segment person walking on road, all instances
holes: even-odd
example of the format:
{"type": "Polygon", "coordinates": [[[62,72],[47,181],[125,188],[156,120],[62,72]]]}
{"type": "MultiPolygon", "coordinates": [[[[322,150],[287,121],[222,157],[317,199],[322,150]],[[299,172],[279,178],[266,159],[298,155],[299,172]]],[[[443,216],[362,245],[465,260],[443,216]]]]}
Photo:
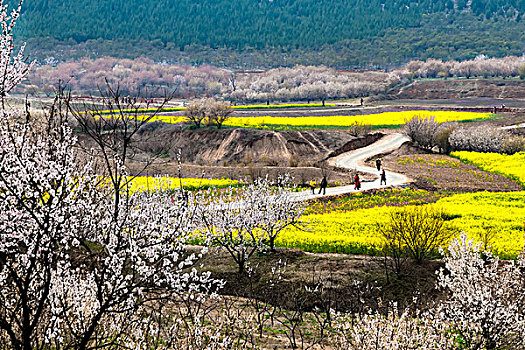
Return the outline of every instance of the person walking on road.
{"type": "Polygon", "coordinates": [[[380,175],[380,185],[384,184],[383,183],[383,181],[386,186],[386,174],[384,169],[383,169],[380,175]]]}
{"type": "Polygon", "coordinates": [[[312,194],[315,194],[315,190],[316,184],[315,180],[311,180],[309,184],[310,189],[312,190],[312,194]]]}
{"type": "Polygon", "coordinates": [[[323,178],[320,184],[320,188],[319,193],[320,195],[322,190],[323,191],[323,195],[327,194],[326,193],[326,188],[328,183],[327,182],[326,176],[323,176],[323,178]]]}
{"type": "Polygon", "coordinates": [[[382,170],[381,169],[381,160],[382,159],[378,158],[376,160],[376,166],[378,171],[382,170]]]}
{"type": "Polygon", "coordinates": [[[357,173],[354,178],[354,189],[356,190],[360,190],[361,185],[359,176],[357,173]]]}

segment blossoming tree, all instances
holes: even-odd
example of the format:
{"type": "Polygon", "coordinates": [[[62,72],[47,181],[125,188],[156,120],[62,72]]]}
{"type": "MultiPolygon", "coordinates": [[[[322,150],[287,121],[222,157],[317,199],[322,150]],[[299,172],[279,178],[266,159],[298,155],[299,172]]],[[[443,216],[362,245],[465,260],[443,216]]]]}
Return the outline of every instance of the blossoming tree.
{"type": "Polygon", "coordinates": [[[248,261],[257,250],[267,247],[274,251],[276,237],[288,226],[300,224],[300,218],[305,208],[304,204],[295,198],[291,189],[287,184],[288,180],[285,176],[275,183],[266,178],[259,178],[253,183],[246,186],[238,193],[234,193],[232,189],[222,194],[212,203],[204,207],[199,217],[210,241],[214,244],[225,248],[239,267],[239,274],[244,272],[248,261]]]}
{"type": "Polygon", "coordinates": [[[0,23],[2,30],[0,34],[0,97],[2,101],[2,108],[4,105],[4,100],[8,93],[24,79],[33,65],[33,63],[27,63],[23,55],[25,43],[15,55],[15,48],[13,40],[13,30],[19,17],[23,0],[19,2],[18,7],[9,12],[8,7],[3,0],[0,0],[0,23]]]}
{"type": "Polygon", "coordinates": [[[448,296],[439,307],[437,313],[443,320],[450,323],[450,327],[460,336],[465,348],[472,349],[505,349],[522,348],[525,337],[525,261],[521,255],[517,261],[501,262],[489,252],[481,250],[481,243],[475,243],[463,233],[460,238],[454,239],[449,245],[448,252],[445,256],[445,268],[438,271],[438,286],[448,293],[448,296]]]}
{"type": "Polygon", "coordinates": [[[0,338],[13,349],[32,349],[47,346],[58,349],[69,347],[79,349],[111,347],[147,340],[147,336],[137,339],[136,333],[145,323],[140,310],[152,303],[161,300],[168,301],[189,293],[211,293],[217,284],[206,274],[198,274],[191,266],[198,255],[188,253],[184,244],[187,234],[192,231],[193,201],[178,201],[160,192],[129,193],[125,188],[120,190],[119,201],[115,201],[115,188],[93,171],[91,158],[86,160],[75,148],[76,142],[71,129],[52,113],[47,119],[45,127],[36,127],[28,117],[26,121],[4,120],[0,126],[0,297],[0,338]]]}

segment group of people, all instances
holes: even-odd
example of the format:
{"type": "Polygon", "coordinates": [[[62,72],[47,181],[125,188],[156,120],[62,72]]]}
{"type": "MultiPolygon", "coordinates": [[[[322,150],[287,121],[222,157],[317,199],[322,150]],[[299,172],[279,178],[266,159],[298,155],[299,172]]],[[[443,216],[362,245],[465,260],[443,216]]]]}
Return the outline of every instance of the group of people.
{"type": "MultiPolygon", "coordinates": [[[[382,169],[382,162],[380,158],[377,158],[375,163],[380,176],[380,185],[386,185],[386,174],[384,169],[382,169]]],[[[318,194],[322,194],[320,193],[322,192],[324,196],[326,193],[326,188],[328,184],[327,179],[325,174],[320,182],[320,186],[318,194]]],[[[356,190],[360,190],[361,188],[361,181],[358,173],[354,177],[354,189],[356,190]]],[[[312,191],[312,194],[315,194],[315,182],[313,179],[310,183],[310,187],[312,191]]]]}
{"type": "MultiPolygon", "coordinates": [[[[498,112],[498,108],[495,104],[493,107],[492,105],[492,113],[496,114],[498,112]]],[[[505,109],[505,105],[503,103],[500,108],[500,111],[503,111],[505,109]]]]}
{"type": "Polygon", "coordinates": [[[377,158],[376,161],[376,165],[377,169],[380,173],[380,185],[384,184],[383,183],[383,181],[385,186],[386,184],[386,175],[385,170],[381,168],[382,163],[380,158],[377,158]]]}

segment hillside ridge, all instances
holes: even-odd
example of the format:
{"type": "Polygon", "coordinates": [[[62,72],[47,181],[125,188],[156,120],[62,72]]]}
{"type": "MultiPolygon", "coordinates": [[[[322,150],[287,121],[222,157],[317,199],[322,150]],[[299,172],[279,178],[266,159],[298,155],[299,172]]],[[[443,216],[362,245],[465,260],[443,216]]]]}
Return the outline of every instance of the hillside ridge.
{"type": "Polygon", "coordinates": [[[482,54],[494,57],[523,54],[525,47],[525,21],[525,0],[437,0],[381,0],[359,1],[319,0],[203,0],[198,2],[187,0],[162,1],[158,0],[106,0],[84,1],[35,0],[24,3],[19,30],[19,39],[28,41],[30,54],[40,60],[51,59],[64,60],[77,57],[106,55],[131,58],[146,55],[160,61],[190,63],[208,63],[221,66],[260,67],[285,66],[297,64],[322,64],[338,67],[389,66],[415,59],[437,58],[446,59],[470,59],[482,54]]]}

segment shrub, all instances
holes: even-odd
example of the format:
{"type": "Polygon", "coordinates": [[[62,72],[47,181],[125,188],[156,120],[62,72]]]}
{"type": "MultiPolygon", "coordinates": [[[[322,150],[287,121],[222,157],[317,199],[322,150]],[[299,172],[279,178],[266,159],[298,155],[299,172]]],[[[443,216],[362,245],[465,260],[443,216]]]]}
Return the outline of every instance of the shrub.
{"type": "Polygon", "coordinates": [[[421,263],[432,254],[436,252],[452,238],[454,231],[446,224],[445,213],[441,210],[428,206],[415,207],[404,208],[390,213],[389,222],[383,226],[378,227],[385,241],[385,247],[395,254],[394,258],[400,259],[404,256],[412,257],[417,263],[421,263]]]}
{"type": "Polygon", "coordinates": [[[520,67],[519,68],[519,75],[522,80],[525,80],[525,65],[524,65],[520,67]]]}
{"type": "Polygon", "coordinates": [[[364,136],[370,133],[371,129],[372,129],[371,125],[367,125],[356,121],[354,123],[350,125],[348,130],[349,130],[350,135],[357,137],[364,136]]]}
{"type": "Polygon", "coordinates": [[[511,136],[504,141],[501,147],[501,151],[504,153],[511,155],[522,151],[525,151],[525,138],[518,136],[511,136]]]}
{"type": "Polygon", "coordinates": [[[438,147],[440,153],[450,153],[451,149],[450,141],[449,140],[450,136],[454,130],[456,130],[458,123],[444,123],[440,124],[433,136],[433,141],[434,145],[438,147]]]}
{"type": "Polygon", "coordinates": [[[432,149],[434,146],[434,136],[440,124],[436,122],[433,116],[428,118],[424,118],[418,115],[413,117],[413,118],[405,123],[404,133],[413,141],[417,143],[421,147],[428,149],[432,149]]]}
{"type": "Polygon", "coordinates": [[[478,127],[462,128],[458,128],[451,133],[449,138],[450,146],[453,151],[491,152],[500,153],[502,152],[502,146],[504,142],[510,135],[505,131],[488,126],[476,126],[478,127]]]}

